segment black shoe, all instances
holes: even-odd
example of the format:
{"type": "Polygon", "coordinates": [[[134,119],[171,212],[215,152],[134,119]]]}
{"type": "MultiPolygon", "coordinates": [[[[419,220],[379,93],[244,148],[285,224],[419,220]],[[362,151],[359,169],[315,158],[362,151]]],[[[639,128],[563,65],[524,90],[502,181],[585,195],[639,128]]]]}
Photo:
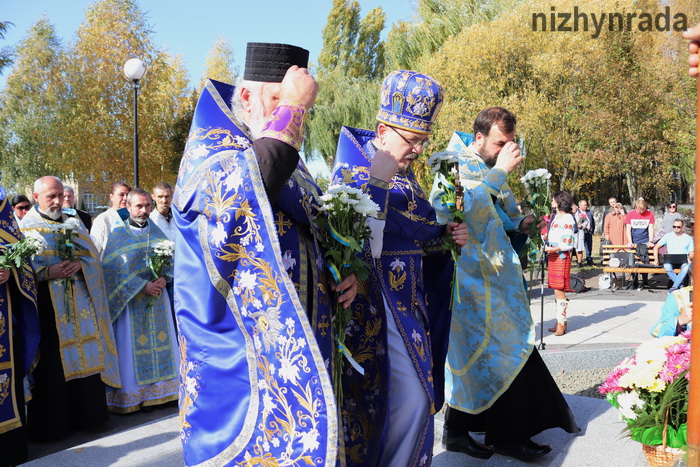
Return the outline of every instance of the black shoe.
{"type": "Polygon", "coordinates": [[[525,462],[533,461],[551,452],[551,447],[543,445],[540,445],[530,440],[528,440],[520,444],[495,444],[491,447],[495,453],[515,458],[525,462]]]}
{"type": "Polygon", "coordinates": [[[490,458],[493,454],[492,450],[480,443],[476,441],[467,433],[457,436],[451,436],[444,432],[443,434],[442,443],[447,451],[457,452],[461,452],[475,458],[486,459],[490,458]]]}

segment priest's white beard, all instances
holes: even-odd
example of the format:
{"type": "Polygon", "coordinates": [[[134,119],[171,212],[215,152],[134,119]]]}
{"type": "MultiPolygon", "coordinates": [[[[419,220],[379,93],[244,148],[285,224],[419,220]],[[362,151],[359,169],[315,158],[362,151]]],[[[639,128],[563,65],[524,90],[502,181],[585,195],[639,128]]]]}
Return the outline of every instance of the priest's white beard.
{"type": "Polygon", "coordinates": [[[50,210],[47,212],[40,210],[39,211],[44,214],[48,217],[55,221],[60,220],[62,215],[62,211],[59,209],[55,210],[50,210]]]}
{"type": "Polygon", "coordinates": [[[256,93],[256,95],[250,97],[254,100],[255,105],[253,105],[249,118],[248,125],[253,139],[257,139],[258,136],[263,129],[265,124],[267,120],[264,115],[264,107],[261,93],[256,93]]]}

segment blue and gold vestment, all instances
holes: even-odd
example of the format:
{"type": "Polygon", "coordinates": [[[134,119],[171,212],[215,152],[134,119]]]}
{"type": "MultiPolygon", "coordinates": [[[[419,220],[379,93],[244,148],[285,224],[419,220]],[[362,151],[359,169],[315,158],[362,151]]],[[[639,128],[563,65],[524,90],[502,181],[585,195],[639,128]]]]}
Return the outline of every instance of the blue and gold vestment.
{"type": "MultiPolygon", "coordinates": [[[[500,169],[489,169],[469,144],[472,138],[468,133],[455,132],[446,150],[460,153],[459,176],[464,189],[464,209],[469,236],[458,261],[458,275],[460,290],[460,301],[454,303],[445,374],[446,401],[449,406],[470,414],[477,414],[489,408],[508,388],[523,367],[534,347],[534,329],[519,259],[506,233],[506,224],[513,228],[519,225],[523,217],[518,210],[514,196],[506,181],[507,173],[500,169]]],[[[441,201],[442,192],[435,181],[430,198],[438,214],[438,219],[448,220],[449,210],[441,201]]]]}
{"type": "Polygon", "coordinates": [[[434,378],[433,365],[441,371],[449,330],[449,284],[453,263],[440,247],[446,226],[436,221],[434,211],[412,172],[396,174],[386,187],[378,186],[375,180],[370,181],[370,167],[375,151],[372,131],[342,127],[331,184],[345,184],[368,191],[386,215],[381,257],[373,261],[369,245],[365,245],[363,257],[371,266],[369,280],[362,285],[352,306],[352,317],[345,343],[355,359],[365,370],[364,377],[349,369],[343,382],[344,404],[342,410],[345,435],[345,451],[348,464],[375,466],[382,448],[382,434],[387,416],[389,356],[387,352],[387,328],[384,296],[395,321],[407,352],[430,403],[430,412],[426,420],[416,421],[423,424],[423,431],[414,453],[413,464],[422,465],[432,457],[433,439],[433,415],[442,404],[442,377],[434,378]]]}
{"type": "MultiPolygon", "coordinates": [[[[147,228],[142,229],[142,235],[135,234],[126,222],[120,218],[113,221],[105,247],[102,261],[112,323],[120,317],[128,305],[130,309],[131,346],[129,350],[133,353],[134,370],[138,384],[142,386],[152,383],[173,379],[178,376],[177,367],[179,363],[174,360],[171,337],[169,301],[164,293],[154,297],[141,292],[147,282],[155,280],[147,261],[152,246],[159,242],[168,240],[165,234],[149,219],[147,228]]],[[[162,274],[167,278],[172,279],[172,266],[162,274]]]]}
{"type": "MultiPolygon", "coordinates": [[[[32,267],[25,262],[19,270],[12,268],[10,280],[0,285],[0,435],[21,426],[20,412],[25,410],[24,406],[17,403],[18,397],[15,391],[18,386],[23,387],[20,382],[15,383],[15,378],[28,374],[36,364],[40,334],[36,300],[36,287],[32,267]],[[22,367],[18,369],[15,354],[21,350],[22,367]],[[18,294],[11,294],[11,281],[17,284],[18,294]]],[[[22,237],[11,208],[4,189],[0,186],[0,254],[4,246],[19,242],[22,237]]],[[[25,397],[18,399],[24,401],[25,397]]]]}
{"type": "Polygon", "coordinates": [[[74,255],[81,265],[81,270],[73,276],[72,282],[61,279],[48,279],[48,267],[61,262],[58,243],[64,240],[59,230],[67,216],[63,215],[60,222],[43,218],[35,205],[20,222],[22,232],[35,231],[41,234],[47,242],[48,246],[42,253],[34,258],[32,264],[38,281],[46,280],[51,295],[52,306],[60,343],[61,360],[66,381],[98,374],[104,383],[113,387],[121,387],[119,372],[117,351],[111,325],[102,269],[95,246],[81,222],[77,221],[75,232],[72,241],[75,246],[74,255]]]}
{"type": "Polygon", "coordinates": [[[303,235],[303,225],[311,225],[313,196],[318,189],[301,162],[278,198],[284,212],[269,204],[249,135],[227,105],[233,92],[232,86],[208,80],[198,101],[174,196],[174,216],[177,226],[175,268],[175,305],[180,335],[181,368],[180,421],[184,456],[186,465],[237,465],[242,464],[333,465],[336,461],[338,446],[336,409],[327,367],[330,358],[329,307],[327,293],[319,272],[323,266],[312,240],[303,235]],[[312,321],[307,317],[306,302],[314,304],[312,321]]]}

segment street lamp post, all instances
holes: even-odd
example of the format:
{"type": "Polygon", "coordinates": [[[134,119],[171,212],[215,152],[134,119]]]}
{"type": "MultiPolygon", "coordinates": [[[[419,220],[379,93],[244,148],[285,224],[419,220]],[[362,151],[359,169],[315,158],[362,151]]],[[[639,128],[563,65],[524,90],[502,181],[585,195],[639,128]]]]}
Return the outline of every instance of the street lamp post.
{"type": "Polygon", "coordinates": [[[146,70],[146,65],[140,60],[135,58],[127,61],[124,66],[124,72],[126,77],[133,83],[134,95],[134,131],[133,142],[134,186],[135,187],[139,186],[138,159],[138,107],[137,103],[138,99],[139,82],[145,74],[146,70]]]}

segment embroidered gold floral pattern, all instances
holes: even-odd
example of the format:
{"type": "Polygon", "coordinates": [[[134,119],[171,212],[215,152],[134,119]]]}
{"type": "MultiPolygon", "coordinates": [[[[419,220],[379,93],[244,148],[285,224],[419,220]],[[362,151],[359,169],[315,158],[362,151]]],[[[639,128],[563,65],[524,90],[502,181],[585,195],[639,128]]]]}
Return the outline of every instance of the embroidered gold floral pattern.
{"type": "MultiPolygon", "coordinates": [[[[2,336],[6,331],[6,319],[5,315],[1,312],[0,313],[0,336],[2,336]]],[[[4,300],[5,299],[0,298],[0,306],[4,300]]]]}
{"type": "Polygon", "coordinates": [[[11,385],[11,377],[6,374],[0,374],[0,405],[3,405],[9,394],[10,389],[11,385]]]}
{"type": "MultiPolygon", "coordinates": [[[[205,216],[216,222],[236,222],[226,241],[210,243],[212,255],[220,261],[236,264],[227,278],[231,285],[240,314],[253,340],[259,377],[258,384],[262,408],[256,423],[256,434],[242,454],[244,459],[237,465],[260,465],[273,466],[314,465],[320,456],[319,449],[323,449],[321,434],[323,420],[321,416],[326,404],[322,387],[318,377],[307,377],[312,371],[305,353],[308,346],[303,330],[296,330],[295,320],[289,317],[283,323],[281,309],[292,305],[285,300],[282,288],[283,278],[265,259],[260,220],[250,206],[248,191],[252,190],[249,179],[228,186],[220,181],[228,176],[212,170],[205,188],[205,216]]],[[[200,387],[196,363],[187,360],[184,352],[181,368],[180,414],[182,439],[186,442],[192,432],[187,418],[200,387]]],[[[294,174],[302,192],[301,204],[309,216],[315,209],[314,194],[298,169],[294,174]]],[[[237,161],[228,160],[229,167],[236,167],[237,161]]],[[[181,336],[181,349],[186,348],[186,343],[181,336]]]]}
{"type": "Polygon", "coordinates": [[[201,377],[198,371],[199,363],[187,359],[187,341],[184,335],[180,334],[179,338],[180,360],[180,380],[179,403],[179,413],[180,437],[186,444],[191,434],[192,427],[186,419],[191,410],[199,394],[201,377]]]}

